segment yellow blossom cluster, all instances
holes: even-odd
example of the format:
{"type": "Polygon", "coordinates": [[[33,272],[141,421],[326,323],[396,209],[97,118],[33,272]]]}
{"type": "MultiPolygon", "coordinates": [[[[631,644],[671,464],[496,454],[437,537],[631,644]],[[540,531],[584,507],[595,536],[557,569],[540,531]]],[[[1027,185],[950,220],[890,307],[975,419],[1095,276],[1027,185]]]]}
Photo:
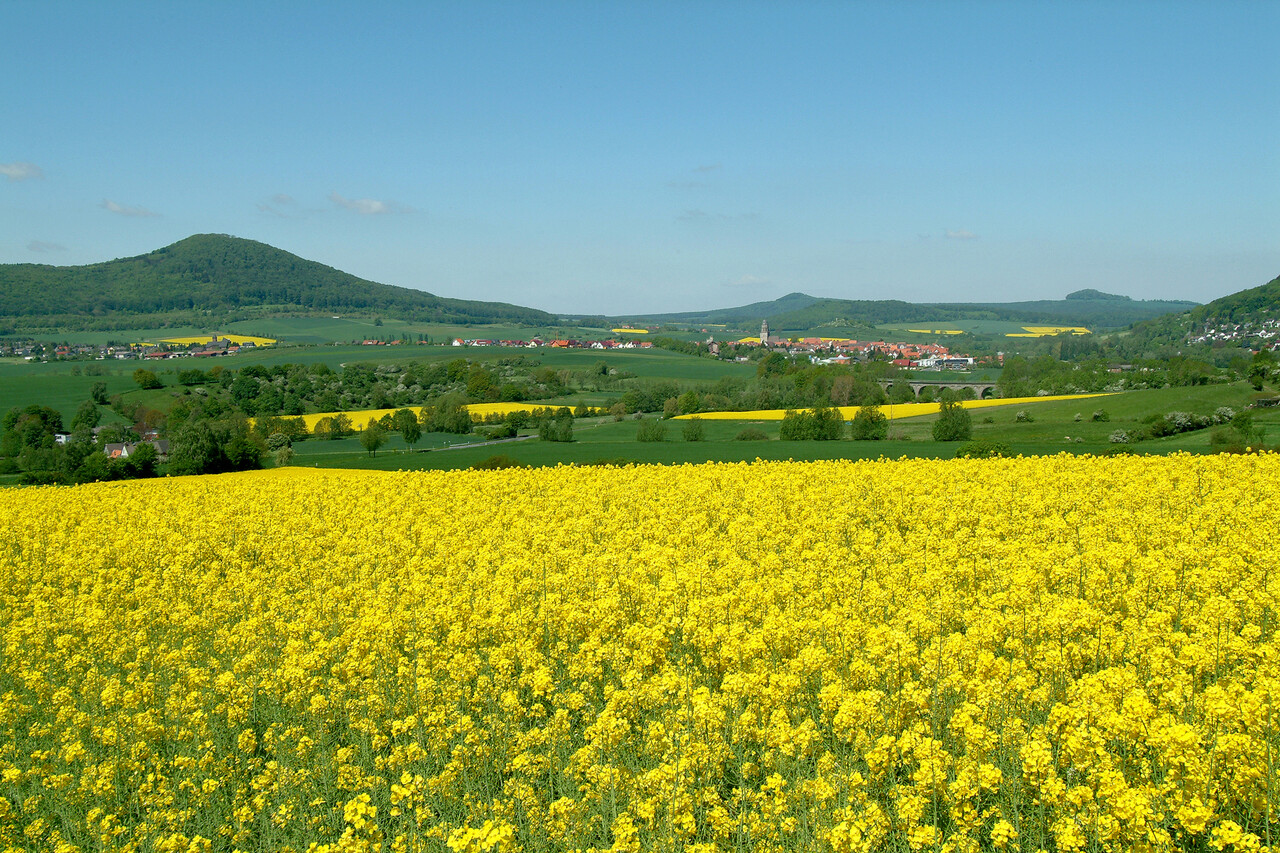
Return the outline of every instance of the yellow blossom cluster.
{"type": "Polygon", "coordinates": [[[1279,849],[1280,673],[1274,540],[1280,455],[919,460],[400,473],[297,470],[2,491],[0,501],[0,851],[417,851],[509,853],[516,851],[1138,851],[1279,849]]]}

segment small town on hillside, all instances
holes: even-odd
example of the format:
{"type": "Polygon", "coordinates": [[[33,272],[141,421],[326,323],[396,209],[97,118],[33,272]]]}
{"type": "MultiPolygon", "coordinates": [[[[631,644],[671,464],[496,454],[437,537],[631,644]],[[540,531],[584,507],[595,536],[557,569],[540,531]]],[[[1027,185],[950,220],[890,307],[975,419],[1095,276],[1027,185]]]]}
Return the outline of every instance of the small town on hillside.
{"type": "MultiPolygon", "coordinates": [[[[945,345],[821,337],[788,338],[771,334],[765,320],[759,336],[720,341],[710,335],[704,345],[710,354],[726,358],[730,353],[762,347],[791,356],[808,356],[812,362],[820,364],[845,364],[873,359],[885,359],[900,367],[924,369],[967,369],[975,364],[974,357],[952,352],[945,345]]],[[[0,343],[0,355],[31,360],[129,359],[158,360],[193,357],[200,358],[224,356],[275,344],[272,338],[215,335],[207,339],[183,339],[123,345],[60,344],[50,347],[34,341],[0,343]]],[[[528,340],[450,337],[443,345],[455,347],[483,347],[624,350],[653,349],[655,342],[634,337],[650,332],[646,329],[623,328],[612,331],[629,337],[586,340],[567,338],[546,340],[535,335],[528,340]]],[[[429,340],[385,340],[370,338],[350,343],[367,346],[431,345],[429,340]]],[[[751,357],[743,352],[734,357],[745,363],[751,357]]]]}

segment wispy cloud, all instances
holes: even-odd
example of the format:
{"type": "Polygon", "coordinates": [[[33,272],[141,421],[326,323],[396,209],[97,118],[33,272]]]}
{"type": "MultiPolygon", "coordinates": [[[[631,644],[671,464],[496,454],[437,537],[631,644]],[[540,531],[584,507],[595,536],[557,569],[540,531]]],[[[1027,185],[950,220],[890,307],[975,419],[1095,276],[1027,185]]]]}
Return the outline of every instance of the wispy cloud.
{"type": "Polygon", "coordinates": [[[34,240],[27,244],[28,251],[40,253],[62,252],[67,250],[64,245],[57,243],[34,240]]]}
{"type": "Polygon", "coordinates": [[[945,235],[946,239],[965,240],[971,240],[978,239],[978,235],[964,229],[946,230],[945,235]]]}
{"type": "Polygon", "coordinates": [[[117,214],[130,217],[157,217],[159,214],[145,208],[121,205],[109,199],[104,199],[101,205],[104,209],[117,214]]]}
{"type": "Polygon", "coordinates": [[[33,163],[21,161],[17,162],[0,164],[0,173],[12,182],[34,179],[40,179],[44,177],[42,169],[37,165],[33,163]]]}
{"type": "MultiPolygon", "coordinates": [[[[673,180],[666,183],[669,188],[686,190],[707,188],[712,185],[704,180],[673,180]]],[[[690,170],[696,174],[705,175],[720,169],[722,165],[718,164],[702,165],[690,170]]]]}
{"type": "Polygon", "coordinates": [[[332,192],[329,196],[329,200],[339,207],[364,215],[378,215],[394,213],[405,213],[412,212],[411,208],[389,201],[369,199],[350,199],[342,196],[336,192],[332,192]]]}
{"type": "Polygon", "coordinates": [[[296,200],[288,194],[279,193],[274,195],[266,202],[256,203],[257,210],[282,218],[292,218],[299,215],[296,209],[296,200]]]}

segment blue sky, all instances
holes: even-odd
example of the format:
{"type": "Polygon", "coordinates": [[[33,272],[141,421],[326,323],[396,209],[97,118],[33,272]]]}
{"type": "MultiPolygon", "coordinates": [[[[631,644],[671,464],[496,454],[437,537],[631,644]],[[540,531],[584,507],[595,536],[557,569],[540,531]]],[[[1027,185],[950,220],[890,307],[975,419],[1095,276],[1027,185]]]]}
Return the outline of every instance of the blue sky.
{"type": "Polygon", "coordinates": [[[365,278],[456,297],[506,301],[564,313],[690,310],[742,304],[796,291],[844,298],[975,301],[1057,298],[1085,286],[1135,297],[1206,300],[1264,283],[1280,273],[1280,80],[1275,68],[1280,2],[635,2],[107,3],[9,0],[0,73],[0,263],[83,264],[144,253],[195,233],[218,232],[259,240],[365,278]]]}

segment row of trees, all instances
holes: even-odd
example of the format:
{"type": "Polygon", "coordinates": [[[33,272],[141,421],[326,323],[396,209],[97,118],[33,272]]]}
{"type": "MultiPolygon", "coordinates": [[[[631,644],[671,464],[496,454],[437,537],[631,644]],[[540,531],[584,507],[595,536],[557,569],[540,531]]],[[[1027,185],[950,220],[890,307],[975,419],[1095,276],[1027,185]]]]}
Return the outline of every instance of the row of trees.
{"type": "MultiPolygon", "coordinates": [[[[785,440],[838,440],[846,437],[845,421],[837,408],[815,407],[804,411],[787,410],[780,425],[780,439],[785,440]]],[[[970,413],[957,400],[945,400],[940,405],[939,416],[932,428],[933,438],[938,441],[966,441],[972,436],[972,423],[970,413]]],[[[889,421],[878,406],[862,406],[849,423],[847,434],[852,440],[885,440],[889,431],[889,421]]]]}

